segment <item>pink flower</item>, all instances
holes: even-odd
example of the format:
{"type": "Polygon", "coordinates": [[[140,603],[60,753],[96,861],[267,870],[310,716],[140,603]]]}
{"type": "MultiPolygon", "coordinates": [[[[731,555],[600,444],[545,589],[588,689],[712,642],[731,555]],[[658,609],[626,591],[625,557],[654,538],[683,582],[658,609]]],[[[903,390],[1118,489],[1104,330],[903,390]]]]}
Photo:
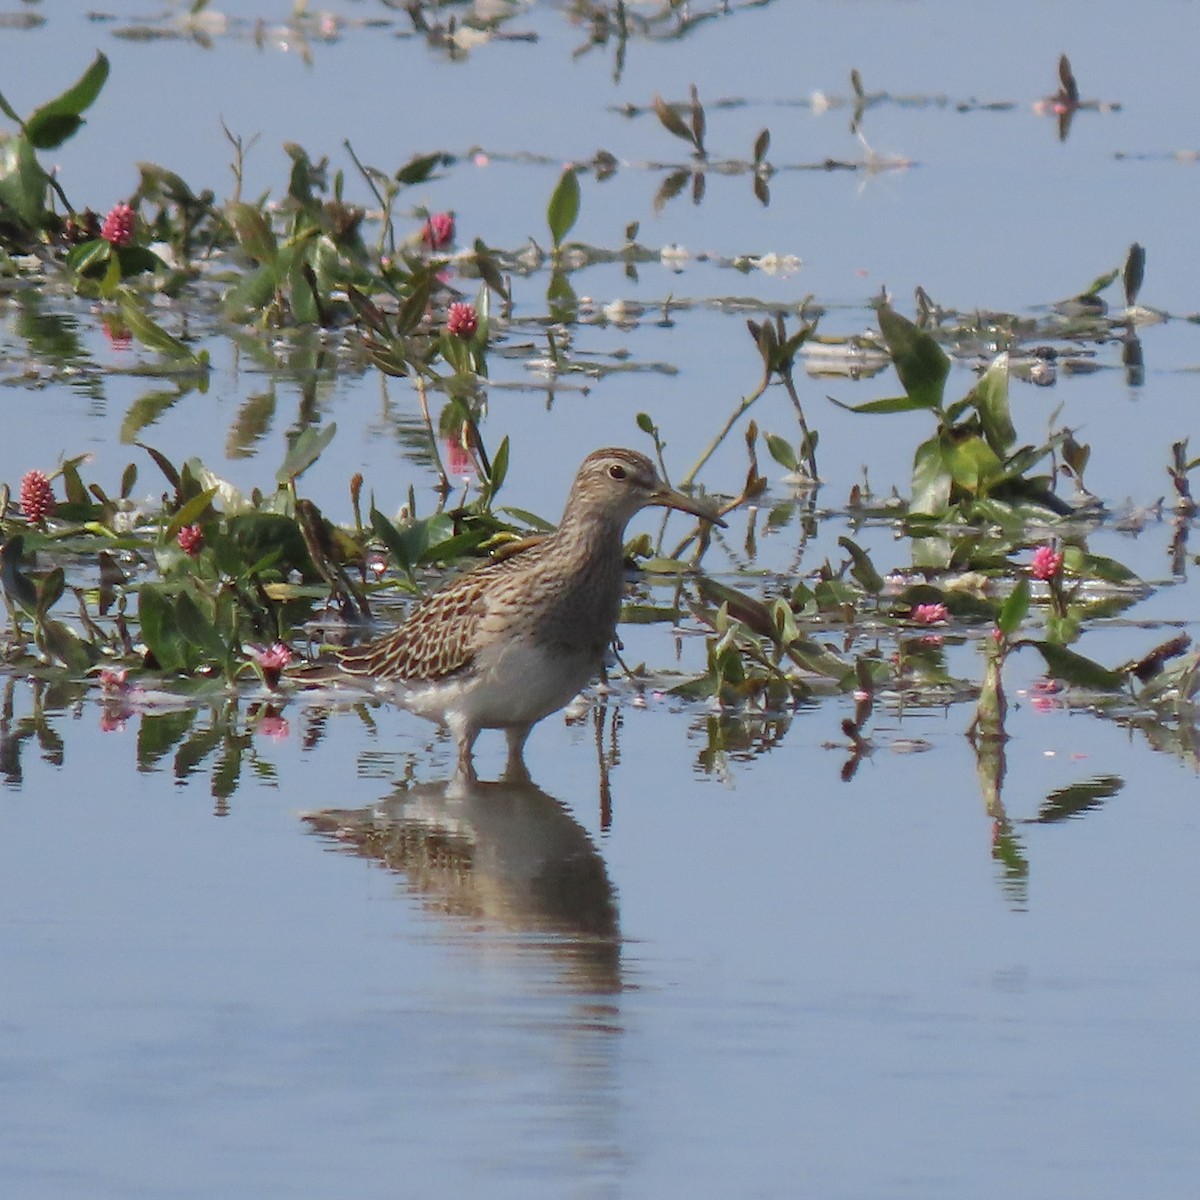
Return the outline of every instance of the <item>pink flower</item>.
{"type": "Polygon", "coordinates": [[[121,248],[132,246],[136,214],[130,205],[120,202],[110,210],[101,227],[101,237],[115,247],[121,248]]]}
{"type": "Polygon", "coordinates": [[[422,234],[423,241],[430,249],[437,250],[444,249],[455,237],[455,222],[453,214],[449,212],[431,213],[427,218],[422,234]]]}
{"type": "Polygon", "coordinates": [[[1060,575],[1063,567],[1063,554],[1057,551],[1050,545],[1042,545],[1035,551],[1030,568],[1030,573],[1035,580],[1048,581],[1060,575]]]}
{"type": "Polygon", "coordinates": [[[448,310],[446,328],[448,334],[464,339],[469,339],[476,333],[478,326],[478,320],[475,308],[472,304],[455,302],[451,304],[448,310]]]}
{"type": "Polygon", "coordinates": [[[202,526],[196,524],[183,527],[177,533],[177,542],[181,550],[193,558],[198,557],[205,544],[204,532],[202,526]]]}
{"type": "Polygon", "coordinates": [[[277,641],[270,648],[257,650],[256,657],[260,665],[266,669],[280,670],[285,667],[291,662],[293,657],[292,652],[286,644],[277,641]]]}
{"type": "Polygon", "coordinates": [[[35,469],[27,472],[22,480],[20,488],[20,504],[23,512],[30,521],[39,522],[55,512],[56,504],[51,485],[44,473],[35,469]]]}
{"type": "Polygon", "coordinates": [[[946,621],[948,617],[948,611],[945,605],[941,603],[926,603],[916,605],[911,612],[911,619],[919,624],[930,625],[946,621]]]}
{"type": "Polygon", "coordinates": [[[269,688],[273,689],[277,687],[282,670],[292,661],[293,655],[289,647],[281,642],[277,642],[268,648],[251,647],[255,659],[269,688]]]}

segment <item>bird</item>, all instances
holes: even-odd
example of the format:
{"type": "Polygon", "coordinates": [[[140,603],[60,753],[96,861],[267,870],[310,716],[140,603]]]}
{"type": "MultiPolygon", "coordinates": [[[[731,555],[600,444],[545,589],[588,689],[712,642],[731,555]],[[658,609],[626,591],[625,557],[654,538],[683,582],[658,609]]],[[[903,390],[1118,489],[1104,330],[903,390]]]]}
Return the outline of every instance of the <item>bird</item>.
{"type": "Polygon", "coordinates": [[[684,511],[716,525],[725,524],[715,512],[662,481],[649,457],[629,449],[607,448],[590,453],[577,471],[558,529],[520,552],[492,560],[459,575],[421,601],[397,628],[372,641],[335,652],[341,672],[364,680],[406,710],[445,725],[456,739],[458,776],[474,781],[473,748],[483,729],[503,729],[507,740],[506,778],[528,778],[523,747],[534,725],[565,705],[595,677],[614,638],[624,587],[624,532],[632,516],[649,505],[684,511]]]}

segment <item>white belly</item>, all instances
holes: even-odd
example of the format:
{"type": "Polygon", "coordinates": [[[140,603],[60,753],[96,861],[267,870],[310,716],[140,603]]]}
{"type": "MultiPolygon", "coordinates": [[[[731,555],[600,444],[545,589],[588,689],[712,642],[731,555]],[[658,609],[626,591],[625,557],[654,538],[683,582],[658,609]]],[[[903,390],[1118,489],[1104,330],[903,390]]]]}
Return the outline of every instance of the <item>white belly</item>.
{"type": "Polygon", "coordinates": [[[591,654],[551,654],[535,643],[519,639],[490,647],[481,654],[475,671],[457,678],[437,682],[400,684],[390,693],[398,704],[421,716],[457,725],[461,722],[478,729],[529,726],[566,705],[597,673],[599,664],[591,654]]]}

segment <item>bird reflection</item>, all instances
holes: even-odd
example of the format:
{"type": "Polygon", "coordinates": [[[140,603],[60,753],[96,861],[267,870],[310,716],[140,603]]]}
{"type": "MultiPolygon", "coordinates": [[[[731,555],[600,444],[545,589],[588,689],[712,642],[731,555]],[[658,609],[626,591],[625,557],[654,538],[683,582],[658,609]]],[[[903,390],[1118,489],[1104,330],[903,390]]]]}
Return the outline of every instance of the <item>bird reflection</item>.
{"type": "Polygon", "coordinates": [[[337,840],[338,844],[404,875],[408,889],[431,911],[485,925],[485,931],[529,935],[519,948],[547,955],[563,968],[562,982],[574,992],[613,993],[621,990],[620,941],[617,904],[605,865],[588,834],[563,804],[528,781],[512,779],[484,782],[456,777],[447,781],[400,785],[373,807],[355,810],[324,810],[304,815],[315,831],[337,840]]]}

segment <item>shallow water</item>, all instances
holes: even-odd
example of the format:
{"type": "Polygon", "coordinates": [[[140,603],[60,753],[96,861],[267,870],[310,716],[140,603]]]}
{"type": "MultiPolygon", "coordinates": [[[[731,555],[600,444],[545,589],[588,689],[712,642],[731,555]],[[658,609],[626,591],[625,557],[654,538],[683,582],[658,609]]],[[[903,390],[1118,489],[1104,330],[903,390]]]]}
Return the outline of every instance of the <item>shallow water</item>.
{"type": "MultiPolygon", "coordinates": [[[[448,785],[454,747],[431,726],[395,710],[246,695],[170,710],[161,696],[104,704],[97,690],[8,675],[0,717],[0,1184],[21,1198],[459,1194],[511,1196],[1191,1197],[1199,1170],[1200,1061],[1192,1031],[1199,990],[1195,725],[1144,727],[1040,692],[1033,654],[1013,658],[1004,765],[971,750],[969,702],[915,709],[881,697],[868,730],[874,753],[855,762],[839,726],[854,704],[836,696],[772,719],[737,721],[665,693],[705,655],[695,626],[626,625],[626,658],[654,673],[644,696],[625,683],[535,730],[527,754],[535,785],[448,785]]],[[[495,357],[485,437],[514,446],[505,502],[553,517],[580,457],[599,444],[642,444],[633,415],[652,412],[682,473],[758,374],[735,296],[788,306],[813,293],[829,334],[872,327],[869,302],[886,283],[902,309],[918,283],[945,304],[1033,313],[1083,287],[1139,240],[1150,254],[1142,302],[1178,316],[1197,311],[1193,172],[1195,79],[1189,6],[1108,4],[1008,5],[980,38],[979,10],[927,3],[740,6],[675,41],[631,39],[618,78],[613,42],[573,58],[586,36],[570,5],[521,5],[512,27],[539,39],[493,42],[452,63],[382,4],[330,5],[347,23],[305,63],[290,40],[233,21],[210,45],[117,38],[133,8],[108,25],[49,10],[42,29],[2,32],[5,95],[22,113],[75,78],[97,45],[114,61],[109,88],[60,161],[71,198],[101,209],[135,185],[134,160],[162,161],[198,186],[224,187],[230,150],[218,123],[260,140],[248,190],[281,186],[288,138],[348,169],[340,141],[392,170],[420,150],[484,148],[488,165],[459,165],[408,200],[457,212],[461,230],[507,249],[546,237],[542,213],[561,164],[609,148],[623,165],[606,184],[587,177],[577,238],[610,247],[638,220],[644,245],[686,247],[687,259],[589,268],[574,282],[600,309],[618,299],[646,306],[638,320],[578,325],[575,354],[640,369],[549,384],[517,358],[495,357]],[[772,129],[771,206],[755,201],[748,176],[710,172],[704,200],[652,204],[668,164],[688,157],[651,115],[622,116],[621,106],[684,96],[694,80],[706,102],[713,155],[746,156],[760,128],[772,129]],[[813,92],[847,101],[850,68],[893,97],[868,107],[863,127],[871,149],[915,164],[871,173],[782,168],[863,154],[846,106],[814,111],[813,92]],[[1030,111],[1068,50],[1086,96],[1121,104],[1118,112],[1078,112],[1067,140],[1030,111]],[[700,260],[773,251],[804,261],[775,275],[700,260]],[[1153,66],[1130,67],[1132,42],[1154,48],[1153,66]],[[970,101],[1012,100],[1007,111],[957,111],[970,101]]],[[[175,459],[194,452],[243,489],[269,483],[296,426],[337,420],[339,435],[303,485],[334,518],[348,519],[345,479],[360,469],[387,510],[432,482],[411,390],[367,372],[268,368],[214,331],[212,386],[182,397],[139,435],[175,459]],[[237,440],[239,413],[271,395],[258,440],[237,440]]],[[[1099,371],[1013,389],[1014,420],[1032,441],[1057,407],[1094,447],[1087,484],[1117,511],[1162,497],[1170,443],[1192,434],[1196,325],[1176,319],[1141,329],[1146,380],[1131,382],[1115,344],[1097,350],[1099,371]]],[[[141,452],[119,440],[132,405],[158,382],[108,372],[146,357],[108,344],[89,305],[46,305],[78,330],[81,370],[51,372],[32,348],[20,296],[0,310],[7,383],[31,364],[47,376],[5,388],[0,480],[86,449],[106,482],[141,452]]],[[[817,505],[838,509],[866,466],[876,493],[905,487],[924,415],[869,420],[832,407],[894,393],[894,378],[803,380],[825,480],[817,505]]],[[[1118,621],[1097,624],[1080,649],[1113,664],[1195,624],[1194,561],[1171,562],[1172,523],[1152,514],[1131,531],[1111,521],[1088,542],[1160,587],[1118,621]]],[[[759,513],[753,554],[741,513],[706,562],[730,579],[807,575],[850,534],[889,569],[912,557],[890,527],[831,516],[806,540],[796,519],[769,535],[759,513]]],[[[514,342],[535,336],[549,273],[516,279],[514,342]]],[[[737,436],[701,476],[715,490],[735,492],[746,471],[737,436]]],[[[754,413],[764,428],[796,437],[787,400],[769,393],[754,413]]],[[[953,673],[977,682],[982,663],[972,645],[946,638],[953,673]]],[[[482,736],[479,771],[494,780],[503,765],[502,738],[482,736]]],[[[974,377],[956,366],[949,389],[961,395],[974,377]]],[[[791,495],[773,465],[772,504],[791,495]]]]}

